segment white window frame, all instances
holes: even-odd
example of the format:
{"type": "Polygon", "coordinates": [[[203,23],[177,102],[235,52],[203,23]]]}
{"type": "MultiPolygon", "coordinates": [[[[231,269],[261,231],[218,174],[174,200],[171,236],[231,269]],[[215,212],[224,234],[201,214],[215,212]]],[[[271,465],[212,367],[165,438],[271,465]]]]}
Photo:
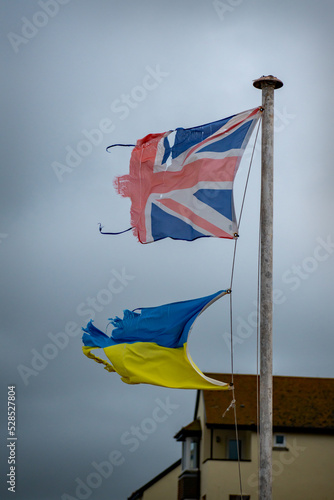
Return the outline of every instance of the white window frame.
{"type": "Polygon", "coordinates": [[[274,435],[274,445],[273,443],[274,448],[285,448],[286,446],[286,436],[284,434],[280,434],[278,433],[274,435]],[[279,437],[283,437],[283,443],[279,443],[278,444],[277,439],[278,435],[279,437]]]}
{"type": "Polygon", "coordinates": [[[196,460],[197,464],[198,464],[199,458],[198,453],[199,455],[199,444],[198,439],[197,439],[193,437],[187,437],[183,443],[182,450],[182,471],[189,470],[198,470],[198,465],[196,467],[191,466],[191,446],[193,443],[196,447],[196,460]]]}

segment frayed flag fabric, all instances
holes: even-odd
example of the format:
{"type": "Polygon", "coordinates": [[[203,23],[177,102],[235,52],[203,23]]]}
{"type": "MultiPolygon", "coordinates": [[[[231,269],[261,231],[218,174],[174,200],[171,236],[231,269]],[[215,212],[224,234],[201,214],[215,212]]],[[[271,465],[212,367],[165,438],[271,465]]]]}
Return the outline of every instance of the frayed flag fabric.
{"type": "Polygon", "coordinates": [[[178,128],[174,131],[157,134],[151,134],[137,141],[131,156],[129,174],[115,178],[114,184],[118,193],[131,199],[131,222],[134,233],[141,243],[148,243],[169,237],[175,239],[190,241],[202,237],[216,237],[233,239],[238,231],[233,200],[233,183],[244,151],[254,128],[261,115],[262,108],[258,107],[212,123],[188,129],[178,128]]]}
{"type": "Polygon", "coordinates": [[[196,319],[205,309],[229,291],[223,290],[209,296],[197,299],[173,303],[151,308],[136,309],[132,311],[125,310],[123,320],[118,317],[109,319],[114,328],[110,337],[94,326],[91,320],[83,330],[83,351],[86,356],[104,365],[105,369],[111,372],[117,372],[121,377],[122,381],[128,384],[136,384],[143,383],[173,388],[222,390],[230,389],[230,384],[205,376],[192,360],[188,348],[188,337],[196,319]],[[110,362],[95,355],[93,351],[101,347],[110,362]]]}

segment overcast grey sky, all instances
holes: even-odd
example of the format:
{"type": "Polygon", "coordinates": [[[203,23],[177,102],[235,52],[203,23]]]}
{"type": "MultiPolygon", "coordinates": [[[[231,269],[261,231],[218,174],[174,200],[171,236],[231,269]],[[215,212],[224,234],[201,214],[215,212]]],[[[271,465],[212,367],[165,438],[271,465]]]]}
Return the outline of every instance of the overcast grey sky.
{"type": "MultiPolygon", "coordinates": [[[[200,297],[229,286],[233,242],[211,238],[188,242],[165,240],[142,246],[130,232],[117,237],[102,237],[97,230],[99,221],[111,232],[128,228],[130,202],[116,194],[112,184],[114,176],[127,173],[131,150],[115,148],[110,155],[104,151],[110,143],[132,143],[148,134],[210,122],[261,105],[261,92],[252,86],[253,79],[272,73],[285,83],[275,94],[275,142],[274,263],[275,269],[274,374],[322,377],[334,376],[333,357],[333,276],[334,264],[332,132],[333,128],[333,2],[326,1],[197,0],[143,1],[71,0],[18,0],[1,3],[1,146],[0,221],[2,374],[1,379],[1,498],[11,498],[6,483],[8,453],[6,423],[7,385],[17,385],[17,500],[64,500],[86,498],[93,500],[122,500],[180,457],[181,450],[172,435],[192,420],[196,393],[148,386],[128,386],[82,355],[80,330],[94,314],[95,324],[103,330],[109,317],[122,314],[122,310],[200,297]]],[[[235,338],[234,361],[236,373],[256,373],[256,334],[254,323],[256,304],[260,166],[260,152],[257,146],[240,232],[233,290],[235,338]]],[[[194,360],[203,371],[230,372],[228,299],[224,297],[205,312],[196,323],[189,346],[194,360]]],[[[239,169],[235,187],[236,207],[238,212],[250,157],[248,149],[239,169]]]]}

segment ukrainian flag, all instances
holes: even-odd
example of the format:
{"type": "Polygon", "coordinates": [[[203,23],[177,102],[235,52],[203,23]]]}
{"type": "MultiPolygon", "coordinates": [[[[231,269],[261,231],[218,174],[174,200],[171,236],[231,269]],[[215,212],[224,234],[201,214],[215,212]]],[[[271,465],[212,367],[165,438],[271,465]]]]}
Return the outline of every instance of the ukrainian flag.
{"type": "Polygon", "coordinates": [[[195,320],[205,309],[229,291],[223,290],[207,297],[186,301],[173,303],[151,308],[136,309],[132,311],[125,310],[123,320],[118,317],[109,319],[114,328],[110,337],[95,327],[91,320],[83,331],[83,351],[86,356],[105,365],[105,369],[111,372],[116,372],[120,375],[123,382],[130,384],[143,383],[173,388],[190,389],[213,389],[223,390],[229,389],[230,385],[204,375],[194,363],[188,350],[187,340],[195,320]],[[93,351],[98,348],[102,348],[111,363],[96,356],[93,351]]]}

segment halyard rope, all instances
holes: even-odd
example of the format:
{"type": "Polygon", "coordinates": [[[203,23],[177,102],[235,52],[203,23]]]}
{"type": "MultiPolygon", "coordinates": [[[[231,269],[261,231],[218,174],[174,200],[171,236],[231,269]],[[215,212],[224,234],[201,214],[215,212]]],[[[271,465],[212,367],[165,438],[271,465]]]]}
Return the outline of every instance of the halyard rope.
{"type": "MultiPolygon", "coordinates": [[[[241,460],[239,446],[238,428],[235,393],[234,380],[234,364],[233,341],[233,316],[232,297],[232,293],[230,293],[230,327],[231,349],[231,374],[232,396],[232,401],[222,416],[224,418],[225,414],[232,407],[234,411],[234,416],[235,430],[238,465],[239,478],[240,494],[240,498],[243,499],[242,484],[242,479],[240,462],[241,460]]],[[[250,173],[257,141],[261,119],[260,118],[254,143],[246,180],[239,216],[239,220],[237,226],[239,231],[240,224],[244,206],[250,173]]],[[[235,236],[235,242],[233,254],[230,286],[230,290],[232,290],[236,257],[236,253],[238,238],[238,233],[235,236]]],[[[258,348],[257,350],[257,373],[258,371],[258,348]]],[[[258,411],[258,393],[257,395],[257,413],[258,411]]],[[[257,343],[258,341],[258,327],[257,328],[257,343]]],[[[259,299],[259,290],[258,292],[258,301],[259,299]]],[[[258,313],[258,306],[257,308],[257,315],[258,313]]],[[[257,378],[257,385],[258,383],[258,376],[257,378]]],[[[258,319],[256,324],[258,325],[258,319]]]]}

